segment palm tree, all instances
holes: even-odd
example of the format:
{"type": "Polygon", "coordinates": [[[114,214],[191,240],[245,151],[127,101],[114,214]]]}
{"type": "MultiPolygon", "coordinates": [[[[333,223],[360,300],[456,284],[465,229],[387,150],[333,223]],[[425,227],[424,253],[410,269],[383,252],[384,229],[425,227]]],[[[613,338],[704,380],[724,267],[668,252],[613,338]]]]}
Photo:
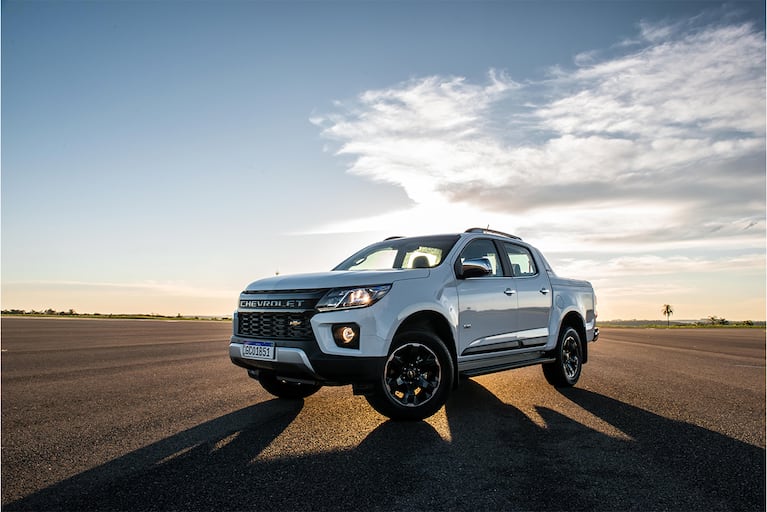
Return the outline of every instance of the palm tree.
{"type": "Polygon", "coordinates": [[[664,304],[662,308],[662,314],[667,317],[667,328],[670,327],[670,317],[673,313],[673,309],[671,305],[667,304],[664,304]]]}

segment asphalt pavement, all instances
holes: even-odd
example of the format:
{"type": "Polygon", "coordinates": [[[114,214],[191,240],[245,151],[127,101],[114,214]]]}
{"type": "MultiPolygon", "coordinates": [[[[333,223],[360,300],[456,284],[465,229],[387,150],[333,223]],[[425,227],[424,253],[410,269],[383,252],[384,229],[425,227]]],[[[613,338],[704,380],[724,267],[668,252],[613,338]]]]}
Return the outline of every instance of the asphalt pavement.
{"type": "Polygon", "coordinates": [[[441,411],[422,423],[397,423],[380,416],[348,387],[325,388],[303,401],[276,401],[228,360],[229,324],[218,322],[2,318],[2,510],[747,510],[765,510],[765,330],[756,329],[710,329],[680,330],[604,329],[576,388],[560,391],[547,384],[538,366],[464,380],[441,411]]]}

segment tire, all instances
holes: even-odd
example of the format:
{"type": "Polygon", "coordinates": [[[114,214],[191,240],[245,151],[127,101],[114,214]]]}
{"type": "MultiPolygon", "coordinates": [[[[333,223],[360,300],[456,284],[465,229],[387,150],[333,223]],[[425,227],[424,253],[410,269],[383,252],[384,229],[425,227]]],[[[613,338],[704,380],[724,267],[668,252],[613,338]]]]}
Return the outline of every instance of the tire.
{"type": "Polygon", "coordinates": [[[544,375],[547,381],[552,385],[556,387],[573,387],[577,382],[581,374],[583,362],[583,342],[577,330],[571,327],[567,327],[560,334],[556,349],[555,350],[556,362],[548,363],[542,365],[544,375]]]}
{"type": "Polygon", "coordinates": [[[282,399],[301,399],[309,396],[317,392],[323,386],[309,384],[285,381],[277,378],[273,373],[261,371],[258,378],[260,384],[266,391],[275,396],[282,399]]]}
{"type": "Polygon", "coordinates": [[[381,414],[394,420],[417,421],[433,415],[443,406],[453,385],[454,373],[453,360],[444,343],[440,338],[427,331],[409,331],[396,336],[392,344],[391,350],[371,393],[365,397],[370,405],[381,414]]]}

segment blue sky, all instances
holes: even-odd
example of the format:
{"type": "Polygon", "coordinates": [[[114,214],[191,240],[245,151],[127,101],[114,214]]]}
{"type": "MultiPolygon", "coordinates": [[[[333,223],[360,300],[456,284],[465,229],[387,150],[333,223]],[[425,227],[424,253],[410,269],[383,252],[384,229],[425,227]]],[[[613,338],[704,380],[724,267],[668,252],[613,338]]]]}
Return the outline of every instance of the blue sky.
{"type": "Polygon", "coordinates": [[[601,318],[658,318],[664,302],[674,305],[676,318],[765,319],[765,11],[763,2],[602,1],[416,2],[24,2],[2,2],[2,307],[30,309],[74,309],[81,312],[142,312],[222,315],[232,312],[238,292],[251,280],[275,274],[327,270],[358,248],[385,236],[461,231],[476,224],[514,232],[544,250],[559,274],[592,280],[598,290],[601,318]]]}

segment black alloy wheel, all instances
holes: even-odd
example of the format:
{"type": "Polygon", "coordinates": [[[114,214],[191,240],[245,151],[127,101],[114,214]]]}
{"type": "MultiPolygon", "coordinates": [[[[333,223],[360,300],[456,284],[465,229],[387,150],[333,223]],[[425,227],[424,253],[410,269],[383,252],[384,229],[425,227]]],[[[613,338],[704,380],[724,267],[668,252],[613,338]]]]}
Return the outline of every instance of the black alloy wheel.
{"type": "Polygon", "coordinates": [[[452,359],[445,345],[438,337],[427,331],[410,331],[397,336],[382,370],[382,375],[374,387],[374,392],[366,397],[371,406],[383,415],[396,420],[421,420],[434,414],[443,406],[453,385],[454,367],[452,359]]]}
{"type": "Polygon", "coordinates": [[[577,382],[581,374],[583,362],[583,347],[581,338],[576,329],[568,327],[561,332],[555,352],[556,362],[548,363],[543,365],[543,372],[545,377],[549,383],[557,387],[573,387],[577,382]]]}

